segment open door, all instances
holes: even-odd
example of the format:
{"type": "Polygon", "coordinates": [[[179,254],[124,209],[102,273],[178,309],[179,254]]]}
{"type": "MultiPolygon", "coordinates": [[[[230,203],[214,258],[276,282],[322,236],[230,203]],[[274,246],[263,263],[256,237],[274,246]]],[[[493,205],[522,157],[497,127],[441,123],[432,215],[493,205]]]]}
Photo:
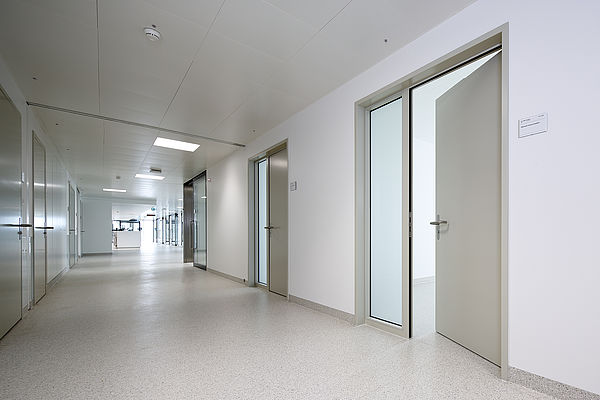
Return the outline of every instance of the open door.
{"type": "Polygon", "coordinates": [[[500,246],[501,230],[501,53],[498,53],[474,72],[454,86],[436,101],[436,205],[437,219],[431,222],[437,231],[436,250],[436,331],[500,366],[501,352],[500,246]]]}

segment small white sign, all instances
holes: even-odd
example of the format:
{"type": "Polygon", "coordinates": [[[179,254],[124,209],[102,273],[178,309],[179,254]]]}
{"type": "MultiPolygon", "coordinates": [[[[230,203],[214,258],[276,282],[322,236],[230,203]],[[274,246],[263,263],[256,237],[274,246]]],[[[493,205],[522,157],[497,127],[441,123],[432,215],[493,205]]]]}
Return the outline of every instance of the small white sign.
{"type": "Polygon", "coordinates": [[[297,190],[297,181],[294,181],[290,183],[290,191],[294,191],[297,190]]]}
{"type": "Polygon", "coordinates": [[[542,113],[519,120],[519,136],[520,138],[543,133],[547,132],[548,128],[548,117],[547,113],[542,113]]]}

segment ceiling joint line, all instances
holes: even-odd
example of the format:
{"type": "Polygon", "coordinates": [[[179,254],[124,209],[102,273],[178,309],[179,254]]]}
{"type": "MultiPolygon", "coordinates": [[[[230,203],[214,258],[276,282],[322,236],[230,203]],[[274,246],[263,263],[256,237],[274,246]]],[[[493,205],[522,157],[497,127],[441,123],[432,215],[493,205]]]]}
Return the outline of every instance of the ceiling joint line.
{"type": "Polygon", "coordinates": [[[170,129],[152,125],[110,117],[108,116],[64,108],[50,105],[26,101],[28,106],[61,112],[95,119],[127,125],[134,126],[157,131],[175,134],[192,138],[199,139],[243,148],[247,146],[243,144],[216,138],[170,129]]]}
{"type": "Polygon", "coordinates": [[[313,34],[290,59],[290,61],[294,59],[308,44],[312,42],[317,35],[322,32],[325,27],[327,26],[344,11],[353,0],[351,0],[343,7],[330,19],[313,34]]]}
{"type": "Polygon", "coordinates": [[[190,71],[195,59],[203,46],[212,28],[224,5],[226,0],[223,0],[218,10],[210,24],[208,28],[206,33],[202,39],[198,47],[194,53],[194,55],[182,79],[179,84],[177,89],[165,111],[158,125],[162,125],[166,116],[179,92],[182,86],[190,71]]]}

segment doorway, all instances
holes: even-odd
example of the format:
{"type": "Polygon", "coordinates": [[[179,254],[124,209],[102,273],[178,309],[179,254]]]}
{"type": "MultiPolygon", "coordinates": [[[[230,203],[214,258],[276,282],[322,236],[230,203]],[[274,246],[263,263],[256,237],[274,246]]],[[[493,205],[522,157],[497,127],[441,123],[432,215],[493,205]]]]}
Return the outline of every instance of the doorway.
{"type": "Polygon", "coordinates": [[[33,292],[34,303],[38,303],[46,293],[47,277],[47,245],[48,241],[47,237],[48,231],[54,228],[47,225],[47,187],[46,164],[46,152],[45,148],[34,132],[32,132],[33,140],[32,158],[33,162],[32,168],[33,172],[33,219],[34,223],[33,238],[33,292]]]}
{"type": "MultiPolygon", "coordinates": [[[[193,212],[191,225],[192,229],[191,235],[192,241],[193,266],[206,270],[207,266],[207,184],[206,171],[195,177],[192,181],[193,193],[191,193],[193,202],[192,207],[193,212]]],[[[184,190],[184,197],[188,193],[184,190]]],[[[186,203],[184,198],[184,204],[186,203]]]]}
{"type": "Polygon", "coordinates": [[[69,266],[72,267],[76,264],[76,230],[75,223],[76,219],[75,204],[75,191],[72,186],[70,181],[69,184],[69,202],[68,206],[69,228],[69,266]]]}
{"type": "Polygon", "coordinates": [[[249,271],[249,277],[254,277],[254,284],[276,294],[287,297],[288,292],[288,155],[286,144],[276,147],[251,161],[252,179],[255,194],[250,204],[254,204],[252,234],[254,240],[253,247],[253,271],[249,271]]]}
{"type": "Polygon", "coordinates": [[[502,375],[506,376],[506,230],[506,147],[507,143],[505,63],[501,48],[506,27],[501,28],[405,78],[400,83],[357,102],[357,190],[356,207],[357,239],[356,312],[357,322],[375,325],[409,338],[437,332],[502,368],[502,375]],[[408,162],[404,164],[405,148],[408,148],[408,162]]]}

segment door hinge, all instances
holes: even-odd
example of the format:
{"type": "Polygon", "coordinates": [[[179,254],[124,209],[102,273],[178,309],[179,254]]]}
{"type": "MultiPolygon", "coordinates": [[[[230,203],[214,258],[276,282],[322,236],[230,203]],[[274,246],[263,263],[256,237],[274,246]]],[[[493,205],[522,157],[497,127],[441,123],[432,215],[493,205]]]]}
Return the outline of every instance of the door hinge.
{"type": "Polygon", "coordinates": [[[412,220],[412,212],[409,212],[409,238],[413,237],[412,236],[413,223],[412,220]]]}

